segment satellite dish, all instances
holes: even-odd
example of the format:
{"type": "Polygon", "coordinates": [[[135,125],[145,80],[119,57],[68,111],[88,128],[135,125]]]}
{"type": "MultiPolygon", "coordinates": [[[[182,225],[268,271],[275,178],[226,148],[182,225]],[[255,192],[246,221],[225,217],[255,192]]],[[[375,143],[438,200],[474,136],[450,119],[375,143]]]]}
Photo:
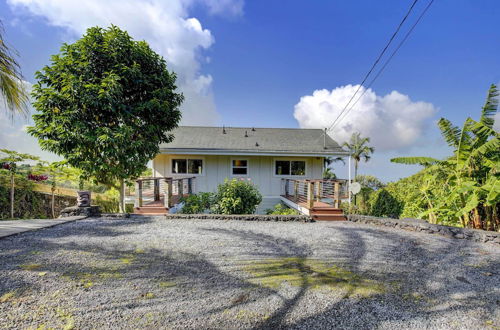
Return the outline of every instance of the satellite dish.
{"type": "Polygon", "coordinates": [[[349,187],[350,192],[355,195],[356,194],[360,192],[361,188],[361,187],[360,183],[356,182],[354,182],[350,184],[349,187]]]}

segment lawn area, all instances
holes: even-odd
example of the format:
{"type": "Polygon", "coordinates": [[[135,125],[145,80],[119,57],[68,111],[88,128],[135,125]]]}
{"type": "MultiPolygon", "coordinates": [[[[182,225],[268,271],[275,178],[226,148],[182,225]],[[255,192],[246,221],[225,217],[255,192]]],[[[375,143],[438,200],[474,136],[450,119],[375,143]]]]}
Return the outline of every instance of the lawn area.
{"type": "Polygon", "coordinates": [[[3,328],[174,328],[384,328],[395,329],[412,328],[471,329],[498,328],[500,324],[499,302],[500,298],[500,249],[493,245],[346,222],[336,223],[290,223],[202,220],[169,220],[145,217],[119,220],[87,219],[0,239],[0,323],[3,328]]]}

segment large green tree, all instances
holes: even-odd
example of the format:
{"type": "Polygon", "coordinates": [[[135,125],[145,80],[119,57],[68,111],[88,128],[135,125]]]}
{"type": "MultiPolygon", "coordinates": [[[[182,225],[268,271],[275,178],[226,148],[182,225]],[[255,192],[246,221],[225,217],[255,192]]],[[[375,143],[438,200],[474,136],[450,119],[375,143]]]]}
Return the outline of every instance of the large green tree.
{"type": "Polygon", "coordinates": [[[147,163],[159,152],[159,144],[172,141],[173,137],[169,132],[178,125],[181,115],[179,108],[183,100],[183,95],[176,92],[176,75],[168,71],[165,60],[151,49],[145,41],[135,41],[124,31],[115,26],[104,29],[99,27],[89,28],[84,36],[72,44],[63,44],[59,54],[52,57],[51,64],[36,73],[37,82],[34,86],[32,95],[35,99],[34,106],[39,113],[33,116],[35,125],[27,131],[38,139],[42,149],[50,151],[62,156],[73,166],[82,170],[85,176],[94,178],[97,182],[110,184],[120,181],[120,211],[124,213],[124,180],[139,176],[146,168],[147,163]]]}
{"type": "Polygon", "coordinates": [[[27,114],[28,110],[28,97],[24,83],[22,77],[20,70],[20,66],[16,60],[17,53],[10,47],[9,47],[4,38],[4,30],[0,21],[0,95],[2,95],[8,112],[12,114],[16,112],[27,114]]]}

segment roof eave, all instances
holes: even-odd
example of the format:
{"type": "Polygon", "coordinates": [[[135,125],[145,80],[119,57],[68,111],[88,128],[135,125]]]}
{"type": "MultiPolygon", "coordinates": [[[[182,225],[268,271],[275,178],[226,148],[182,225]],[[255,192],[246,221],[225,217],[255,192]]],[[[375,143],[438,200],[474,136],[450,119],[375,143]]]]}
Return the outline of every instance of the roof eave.
{"type": "Polygon", "coordinates": [[[309,152],[295,151],[283,151],[261,150],[241,150],[219,149],[206,149],[184,148],[160,148],[160,152],[164,154],[209,155],[214,155],[259,156],[282,156],[305,157],[317,157],[340,156],[348,156],[349,152],[338,150],[330,150],[309,152]]]}

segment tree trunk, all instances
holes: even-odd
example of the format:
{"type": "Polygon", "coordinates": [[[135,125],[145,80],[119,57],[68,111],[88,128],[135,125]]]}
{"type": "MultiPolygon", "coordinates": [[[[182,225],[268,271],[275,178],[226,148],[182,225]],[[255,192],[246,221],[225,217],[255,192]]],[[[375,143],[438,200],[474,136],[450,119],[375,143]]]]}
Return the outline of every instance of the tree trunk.
{"type": "Polygon", "coordinates": [[[125,183],[124,179],[120,179],[120,186],[119,193],[120,191],[119,209],[119,213],[125,213],[125,183]]]}
{"type": "Polygon", "coordinates": [[[12,219],[14,219],[14,200],[15,188],[15,184],[14,173],[11,173],[11,182],[10,201],[10,214],[12,219]]]}
{"type": "MultiPolygon", "coordinates": [[[[355,169],[354,170],[354,181],[356,182],[357,173],[358,169],[358,160],[355,159],[354,162],[355,169]]],[[[353,202],[355,206],[357,205],[356,203],[357,197],[356,199],[356,194],[354,194],[353,202]]]]}
{"type": "Polygon", "coordinates": [[[56,216],[55,215],[55,187],[52,187],[51,190],[51,208],[52,218],[54,218],[54,220],[56,216]]]}

